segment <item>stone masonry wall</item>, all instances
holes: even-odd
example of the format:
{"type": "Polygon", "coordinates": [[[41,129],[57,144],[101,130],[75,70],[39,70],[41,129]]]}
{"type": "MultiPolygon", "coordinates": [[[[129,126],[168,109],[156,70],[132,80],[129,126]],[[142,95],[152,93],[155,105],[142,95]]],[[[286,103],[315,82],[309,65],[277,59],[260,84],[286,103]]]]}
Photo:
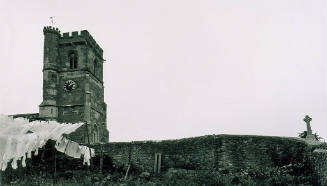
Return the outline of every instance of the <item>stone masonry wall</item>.
{"type": "MultiPolygon", "coordinates": [[[[223,170],[236,171],[245,170],[253,168],[262,170],[271,168],[292,167],[292,170],[303,176],[311,175],[312,183],[319,185],[327,185],[327,144],[313,145],[298,138],[265,136],[223,135],[212,135],[174,140],[167,140],[155,142],[151,141],[125,142],[116,142],[103,145],[103,150],[105,154],[112,158],[114,167],[119,168],[127,169],[129,160],[133,168],[142,171],[154,172],[155,153],[161,153],[161,172],[171,168],[178,168],[194,170],[208,170],[219,171],[223,170]]],[[[100,153],[99,148],[96,147],[96,152],[100,153]]]]}
{"type": "Polygon", "coordinates": [[[313,167],[315,174],[316,177],[314,178],[317,180],[317,184],[320,185],[327,185],[327,144],[325,143],[319,145],[314,147],[314,150],[312,150],[311,158],[313,167]]]}
{"type": "MultiPolygon", "coordinates": [[[[259,170],[282,167],[292,167],[292,170],[303,176],[311,175],[312,183],[319,185],[327,185],[327,144],[323,143],[319,145],[312,145],[298,138],[265,136],[223,135],[212,135],[174,140],[167,140],[155,142],[151,141],[123,142],[115,142],[102,145],[103,152],[111,158],[113,162],[113,166],[117,168],[122,168],[126,170],[130,160],[132,168],[141,171],[154,172],[155,153],[161,153],[161,172],[171,168],[178,168],[194,170],[208,170],[219,171],[224,170],[233,171],[248,170],[252,168],[259,170]]],[[[99,148],[95,147],[97,155],[100,153],[99,148]]]]}
{"type": "Polygon", "coordinates": [[[310,156],[311,148],[304,142],[295,138],[289,138],[262,136],[247,136],[225,135],[212,135],[206,136],[182,139],[178,140],[168,140],[157,142],[150,141],[138,142],[119,142],[106,144],[104,148],[104,153],[110,156],[113,160],[115,167],[126,167],[130,158],[131,163],[134,168],[144,171],[153,172],[154,168],[155,153],[161,153],[162,159],[161,167],[163,171],[169,168],[181,168],[197,170],[214,170],[223,169],[236,170],[245,169],[250,167],[263,168],[281,166],[298,163],[304,163],[310,161],[310,156]]]}

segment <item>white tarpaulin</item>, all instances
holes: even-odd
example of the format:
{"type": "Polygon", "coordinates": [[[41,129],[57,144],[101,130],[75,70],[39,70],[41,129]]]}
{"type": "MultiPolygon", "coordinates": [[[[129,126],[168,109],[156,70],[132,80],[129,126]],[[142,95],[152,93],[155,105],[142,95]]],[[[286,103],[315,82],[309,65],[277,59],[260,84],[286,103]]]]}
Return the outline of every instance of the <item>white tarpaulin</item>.
{"type": "Polygon", "coordinates": [[[38,149],[44,146],[49,139],[56,141],[62,139],[62,134],[69,134],[74,131],[78,128],[83,125],[83,123],[73,124],[61,124],[57,122],[53,121],[36,121],[30,122],[25,119],[14,119],[11,117],[3,115],[0,115],[0,170],[5,170],[8,162],[12,160],[12,168],[17,168],[17,160],[22,160],[22,166],[25,166],[25,159],[31,157],[31,152],[34,151],[37,156],[38,149]]]}

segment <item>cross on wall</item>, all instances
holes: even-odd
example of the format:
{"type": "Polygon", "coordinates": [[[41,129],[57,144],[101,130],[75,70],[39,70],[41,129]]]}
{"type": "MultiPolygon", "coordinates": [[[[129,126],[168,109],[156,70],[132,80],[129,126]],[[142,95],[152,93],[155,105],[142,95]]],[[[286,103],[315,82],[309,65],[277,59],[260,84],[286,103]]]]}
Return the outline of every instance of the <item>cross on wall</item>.
{"type": "Polygon", "coordinates": [[[310,135],[312,135],[312,130],[311,129],[310,122],[312,121],[312,117],[311,119],[307,114],[303,120],[307,125],[307,136],[310,135]]]}

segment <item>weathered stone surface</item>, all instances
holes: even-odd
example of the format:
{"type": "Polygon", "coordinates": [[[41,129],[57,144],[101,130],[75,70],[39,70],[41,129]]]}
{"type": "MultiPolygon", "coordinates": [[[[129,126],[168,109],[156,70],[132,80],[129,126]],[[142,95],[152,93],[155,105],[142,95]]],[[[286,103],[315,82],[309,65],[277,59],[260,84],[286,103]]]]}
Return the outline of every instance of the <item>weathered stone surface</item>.
{"type": "MultiPolygon", "coordinates": [[[[323,149],[327,149],[327,147],[321,147],[316,145],[312,146],[304,140],[297,138],[276,137],[268,136],[252,136],[230,135],[212,135],[206,136],[182,139],[178,140],[168,140],[157,142],[151,141],[129,142],[119,142],[104,144],[102,148],[105,154],[112,158],[114,167],[118,168],[120,167],[126,170],[130,161],[133,168],[141,172],[145,172],[153,173],[154,169],[155,153],[162,153],[162,172],[166,171],[171,168],[184,169],[190,170],[235,171],[254,169],[256,170],[275,169],[278,167],[290,167],[301,174],[306,175],[310,174],[314,178],[322,185],[327,185],[327,155],[323,149]]],[[[97,153],[99,153],[100,148],[95,146],[97,153]]]]}
{"type": "Polygon", "coordinates": [[[44,56],[43,79],[43,101],[40,105],[40,112],[39,117],[44,119],[55,120],[62,122],[74,123],[79,122],[83,122],[87,123],[88,129],[75,131],[72,135],[73,139],[79,142],[89,141],[92,143],[96,143],[100,141],[104,142],[108,142],[108,134],[106,119],[106,113],[107,109],[104,100],[103,73],[103,51],[95,41],[91,35],[85,30],[80,33],[74,32],[70,35],[66,33],[61,36],[58,29],[50,27],[44,27],[44,56]],[[76,86],[71,90],[63,89],[67,81],[73,81],[76,86]]]}

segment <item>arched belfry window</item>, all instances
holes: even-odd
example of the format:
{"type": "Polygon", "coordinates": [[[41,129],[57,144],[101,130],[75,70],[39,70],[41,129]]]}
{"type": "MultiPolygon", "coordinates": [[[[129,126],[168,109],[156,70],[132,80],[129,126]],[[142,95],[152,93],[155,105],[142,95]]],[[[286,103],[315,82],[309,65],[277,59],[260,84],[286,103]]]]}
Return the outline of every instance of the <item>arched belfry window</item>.
{"type": "Polygon", "coordinates": [[[95,76],[97,75],[98,71],[98,63],[97,59],[94,59],[94,66],[92,67],[94,67],[93,71],[95,76]]]}
{"type": "Polygon", "coordinates": [[[69,62],[70,66],[70,69],[76,69],[78,66],[78,57],[76,51],[70,51],[68,55],[69,62]]]}

